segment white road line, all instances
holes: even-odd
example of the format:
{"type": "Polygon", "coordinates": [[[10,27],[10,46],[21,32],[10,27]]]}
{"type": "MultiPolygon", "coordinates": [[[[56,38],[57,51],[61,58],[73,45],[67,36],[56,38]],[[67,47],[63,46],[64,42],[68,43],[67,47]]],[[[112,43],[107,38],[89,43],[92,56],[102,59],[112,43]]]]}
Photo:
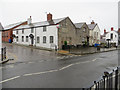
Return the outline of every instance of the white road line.
{"type": "Polygon", "coordinates": [[[21,76],[17,76],[12,78],[11,78],[1,81],[0,80],[0,84],[8,81],[13,80],[20,77],[21,76]]]}
{"type": "Polygon", "coordinates": [[[36,63],[34,62],[28,62],[29,64],[32,63],[36,63]]]}
{"type": "Polygon", "coordinates": [[[96,61],[97,59],[98,58],[94,59],[91,61],[96,61]]]}
{"type": "Polygon", "coordinates": [[[22,76],[29,76],[34,75],[38,75],[46,73],[55,72],[59,70],[51,70],[49,71],[39,72],[35,73],[25,74],[22,76]]]}
{"type": "Polygon", "coordinates": [[[68,65],[59,69],[59,70],[63,70],[70,67],[71,66],[75,64],[71,64],[69,65],[68,65]]]}
{"type": "Polygon", "coordinates": [[[41,61],[37,61],[39,62],[43,62],[43,60],[41,61]]]}
{"type": "Polygon", "coordinates": [[[10,68],[14,68],[14,65],[9,65],[8,67],[10,68]]]}

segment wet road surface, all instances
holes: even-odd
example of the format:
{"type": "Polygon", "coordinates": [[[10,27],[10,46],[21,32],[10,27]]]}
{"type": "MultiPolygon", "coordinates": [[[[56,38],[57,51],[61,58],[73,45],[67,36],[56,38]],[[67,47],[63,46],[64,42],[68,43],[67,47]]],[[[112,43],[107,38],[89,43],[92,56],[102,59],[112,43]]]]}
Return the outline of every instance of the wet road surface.
{"type": "Polygon", "coordinates": [[[2,87],[5,88],[80,88],[87,87],[93,83],[93,81],[97,80],[98,79],[102,76],[104,71],[110,71],[117,67],[118,61],[118,50],[114,51],[107,52],[101,53],[92,54],[81,56],[72,57],[67,59],[59,59],[63,57],[62,56],[58,56],[53,52],[41,50],[33,49],[22,46],[13,45],[9,44],[5,44],[3,45],[7,47],[7,55],[9,55],[8,58],[14,58],[15,60],[7,63],[1,67],[0,67],[2,71],[2,81],[0,81],[0,84],[2,84],[2,87]]]}

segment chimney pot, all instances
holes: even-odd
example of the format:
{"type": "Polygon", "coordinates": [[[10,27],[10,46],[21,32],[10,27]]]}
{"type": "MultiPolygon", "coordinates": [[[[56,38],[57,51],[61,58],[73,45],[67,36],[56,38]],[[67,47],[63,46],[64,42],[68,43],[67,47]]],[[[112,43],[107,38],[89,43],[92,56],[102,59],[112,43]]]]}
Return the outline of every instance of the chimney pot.
{"type": "Polygon", "coordinates": [[[32,23],[32,19],[30,15],[30,18],[27,19],[28,26],[29,25],[32,23]]]}
{"type": "Polygon", "coordinates": [[[111,27],[111,31],[115,30],[113,29],[115,28],[111,27]]]}
{"type": "Polygon", "coordinates": [[[104,29],[104,34],[106,34],[106,29],[104,29]]]}
{"type": "Polygon", "coordinates": [[[95,24],[94,20],[92,20],[91,24],[95,24]]]}
{"type": "Polygon", "coordinates": [[[50,13],[48,14],[47,15],[47,21],[52,21],[52,14],[50,13]]]}

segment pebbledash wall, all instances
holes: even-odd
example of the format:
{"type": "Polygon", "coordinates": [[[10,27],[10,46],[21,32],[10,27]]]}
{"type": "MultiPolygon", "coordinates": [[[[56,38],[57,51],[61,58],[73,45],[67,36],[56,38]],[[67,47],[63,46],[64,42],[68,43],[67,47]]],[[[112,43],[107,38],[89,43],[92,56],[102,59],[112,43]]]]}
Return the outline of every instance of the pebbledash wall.
{"type": "Polygon", "coordinates": [[[31,38],[28,36],[31,34],[33,34],[34,37],[33,46],[41,47],[55,49],[56,45],[58,49],[58,30],[57,25],[51,25],[49,26],[44,26],[46,27],[46,31],[43,31],[43,27],[34,27],[33,29],[33,33],[31,32],[31,28],[25,29],[24,28],[24,33],[22,33],[22,29],[18,30],[13,30],[13,34],[17,37],[18,37],[18,42],[16,38],[13,39],[13,43],[22,44],[27,45],[31,45],[31,38]],[[53,43],[50,43],[50,36],[53,36],[53,43]],[[46,43],[43,43],[43,39],[44,35],[46,38],[46,43]],[[22,41],[22,37],[24,37],[24,41],[22,41]],[[26,41],[26,37],[28,37],[28,41],[26,41]],[[37,38],[37,37],[39,37],[38,41],[37,38]],[[18,31],[18,35],[17,33],[18,31]]]}

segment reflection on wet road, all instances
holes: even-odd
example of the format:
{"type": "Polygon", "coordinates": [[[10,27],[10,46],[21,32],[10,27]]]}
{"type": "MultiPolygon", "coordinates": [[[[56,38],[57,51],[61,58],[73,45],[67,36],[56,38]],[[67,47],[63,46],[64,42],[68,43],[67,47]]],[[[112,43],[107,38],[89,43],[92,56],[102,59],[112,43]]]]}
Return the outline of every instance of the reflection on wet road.
{"type": "Polygon", "coordinates": [[[9,44],[4,44],[7,48],[8,55],[10,55],[9,58],[15,58],[15,60],[10,62],[6,64],[1,67],[3,75],[3,79],[0,82],[3,86],[5,88],[20,88],[18,87],[27,88],[68,88],[80,88],[89,86],[95,80],[96,80],[102,76],[104,71],[110,71],[116,67],[118,63],[118,52],[117,50],[115,51],[100,53],[93,54],[81,56],[78,56],[65,59],[59,59],[62,57],[56,55],[55,52],[46,51],[42,50],[33,49],[22,46],[20,46],[9,44]]]}

